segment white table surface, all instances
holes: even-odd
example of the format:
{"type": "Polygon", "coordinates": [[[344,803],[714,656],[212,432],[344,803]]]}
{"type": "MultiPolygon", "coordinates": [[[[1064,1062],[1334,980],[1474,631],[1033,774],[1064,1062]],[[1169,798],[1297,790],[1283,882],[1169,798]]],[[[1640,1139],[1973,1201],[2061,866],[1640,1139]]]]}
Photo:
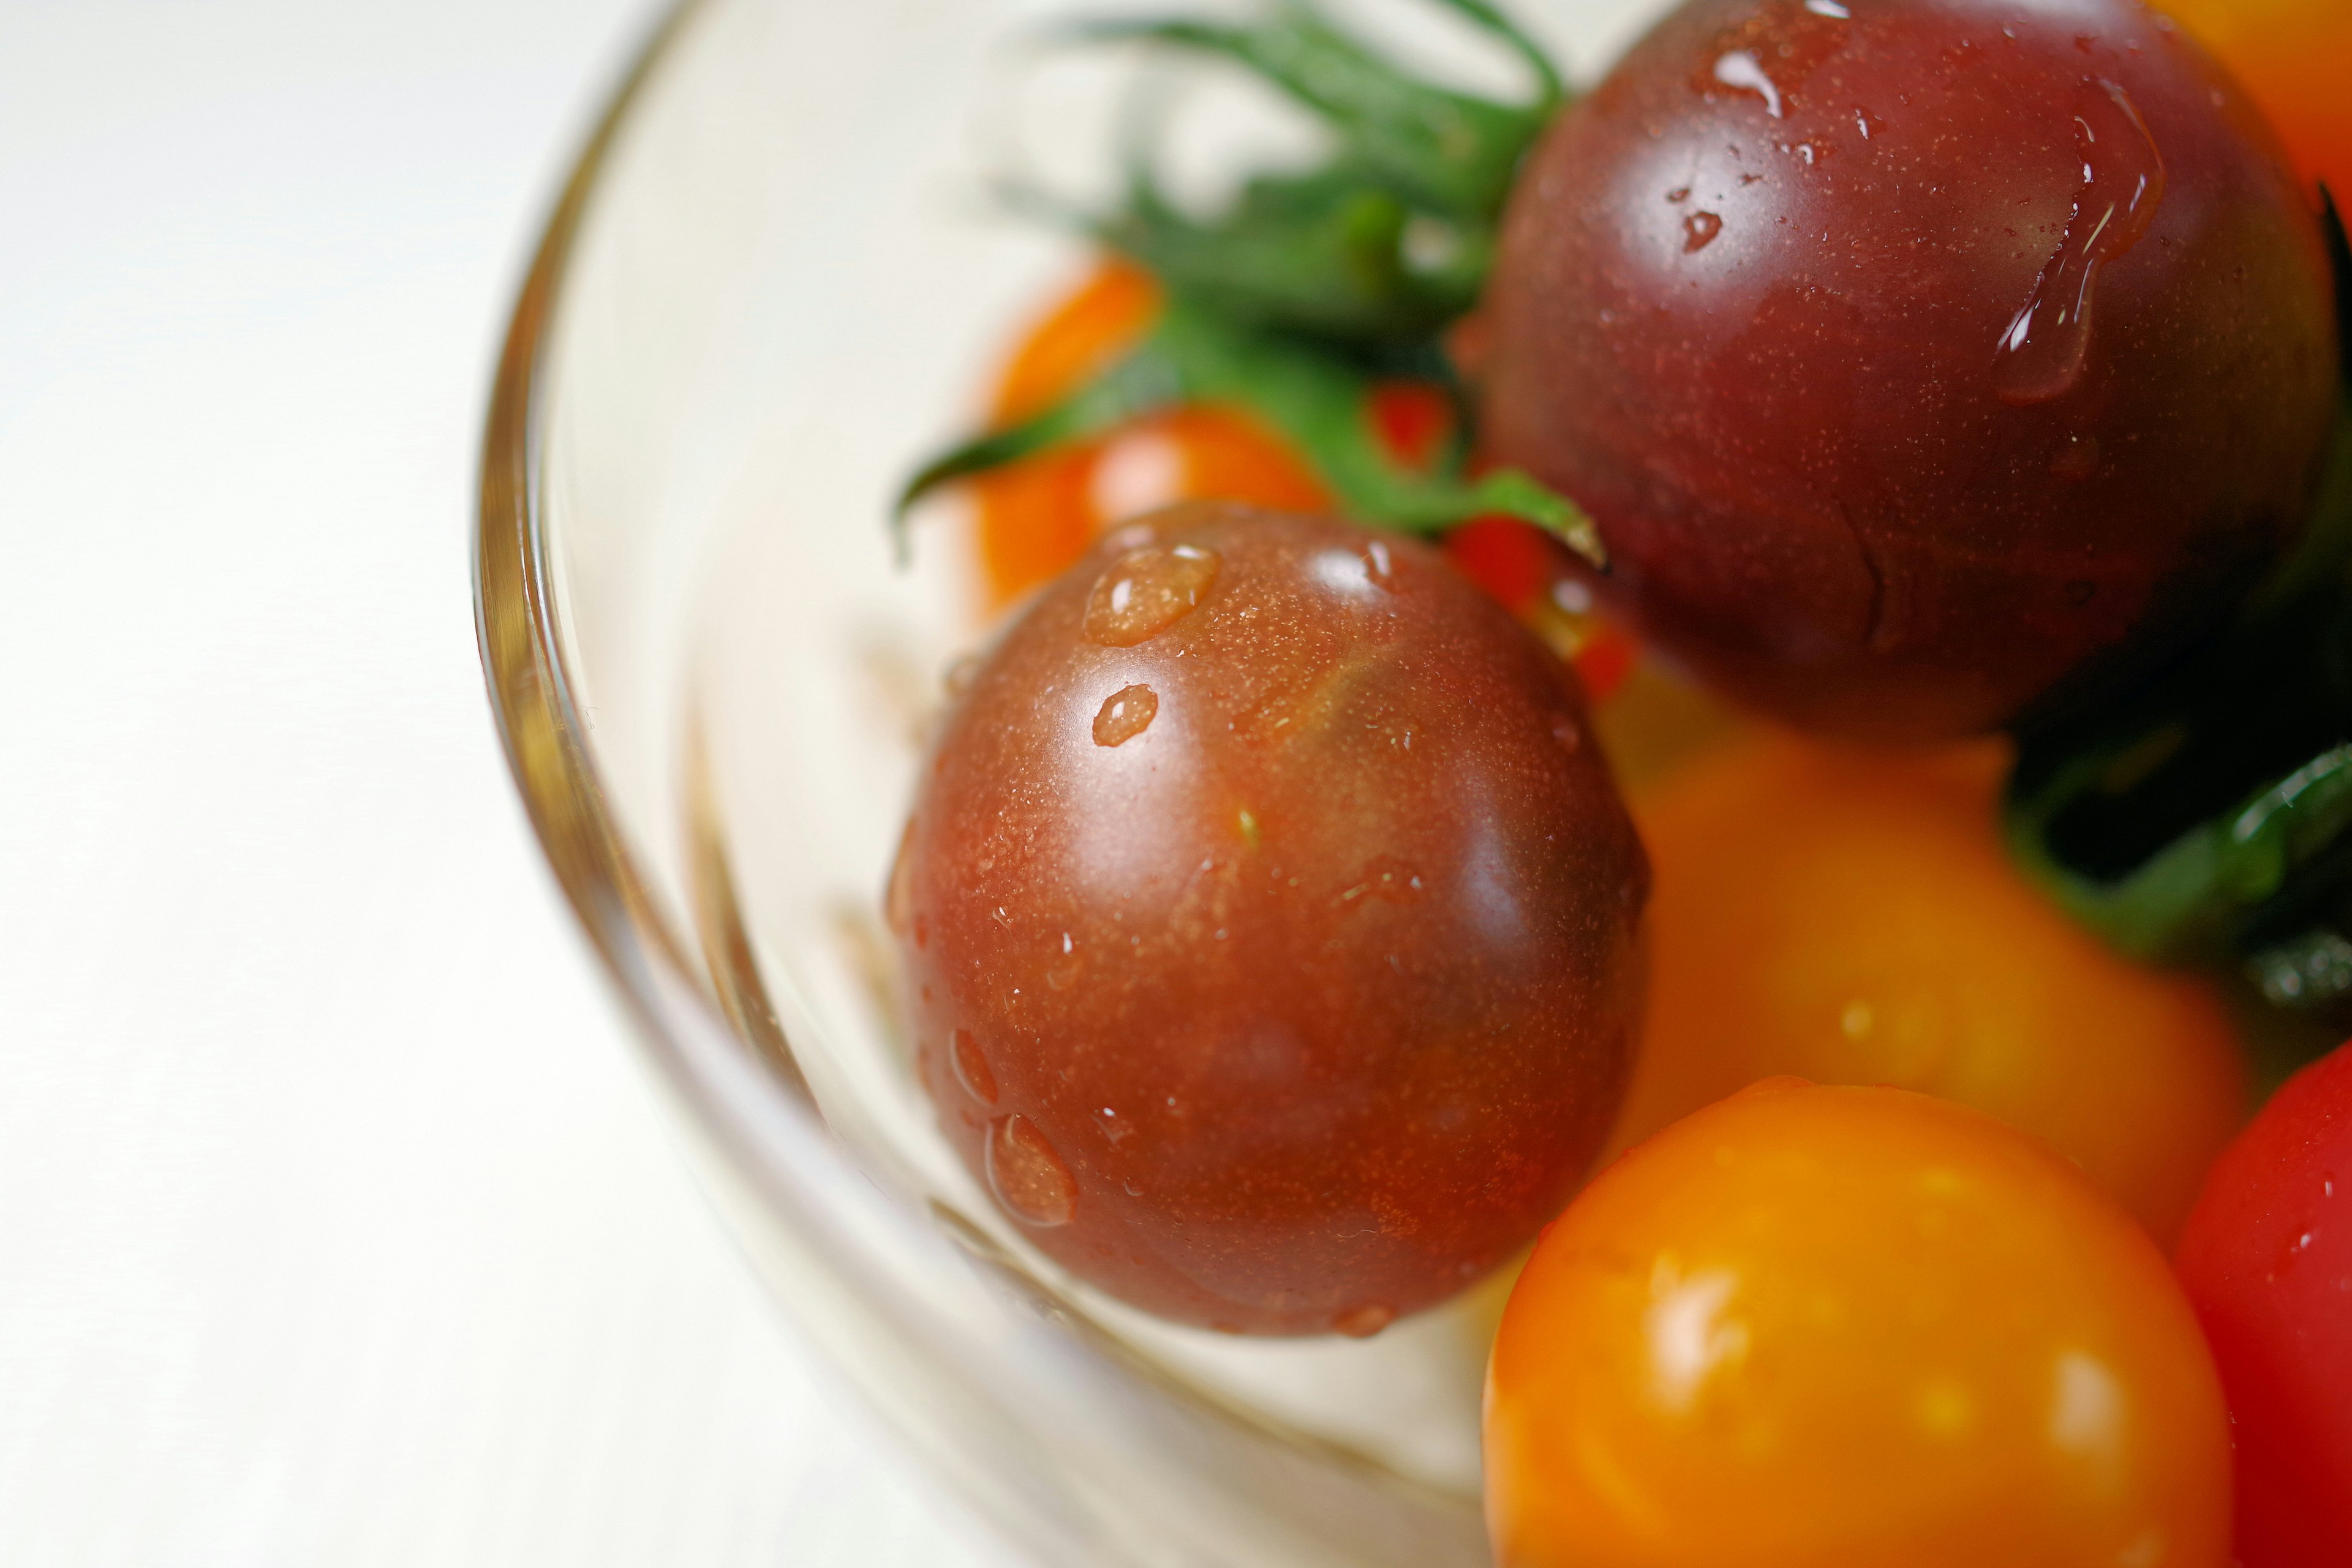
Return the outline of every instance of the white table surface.
{"type": "Polygon", "coordinates": [[[635,0],[0,0],[0,1563],[165,1565],[583,1564],[975,1565],[992,1558],[967,1524],[818,1384],[694,1190],[604,990],[531,844],[494,744],[474,651],[467,555],[476,440],[491,354],[529,244],[573,142],[646,18],[635,0]]]}

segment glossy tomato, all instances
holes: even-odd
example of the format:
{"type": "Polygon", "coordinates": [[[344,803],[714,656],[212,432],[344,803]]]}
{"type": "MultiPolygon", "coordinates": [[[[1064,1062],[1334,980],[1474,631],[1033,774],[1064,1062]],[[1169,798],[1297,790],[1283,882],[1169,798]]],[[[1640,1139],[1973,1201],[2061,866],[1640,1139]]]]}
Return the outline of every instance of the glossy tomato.
{"type": "Polygon", "coordinates": [[[2352,1047],[2345,1047],[2291,1079],[2218,1163],[2192,1215],[2178,1252],[2179,1269],[2212,1345],[2230,1405],[2237,1445],[2238,1549],[2242,1568],[2336,1568],[2352,1562],[2352,1047]]]}
{"type": "Polygon", "coordinates": [[[2131,0],[1690,0],[1645,39],[1538,145],[1516,185],[1488,296],[1484,416],[1492,451],[1579,500],[1598,522],[1616,567],[1603,585],[1652,634],[1729,692],[1805,726],[1874,736],[1946,737],[2000,726],[2031,704],[2080,700],[2128,659],[2217,619],[2304,526],[2337,396],[2332,279],[2312,207],[2256,109],[2199,48],[2131,0]]]}
{"type": "Polygon", "coordinates": [[[1755,1079],[1786,1072],[1824,1082],[1894,1085],[1958,1099],[2050,1142],[2168,1246],[2213,1159],[2242,1122],[2248,1092],[2241,1047],[2210,982],[2131,964],[2067,919],[2020,875],[1999,841],[1995,806],[2006,748],[1987,742],[1921,755],[1866,752],[1767,733],[1709,755],[1635,803],[1654,868],[1651,1012],[1616,1146],[1623,1147],[1755,1079]]]}
{"type": "Polygon", "coordinates": [[[1103,1289],[1164,1317],[1237,1332],[1366,1332],[1455,1292],[1521,1248],[1580,1182],[1616,1111],[1639,1016],[1645,863],[1588,727],[1573,675],[1424,545],[1332,522],[1196,503],[1118,530],[1043,595],[994,647],[951,710],[925,771],[887,905],[902,953],[922,1073],[947,1135],[1010,1218],[1043,1249],[1103,1289]]]}
{"type": "Polygon", "coordinates": [[[2229,1438],[2219,1386],[2195,1321],[2157,1248],[2064,1161],[1972,1109],[1892,1089],[1817,1088],[1776,1079],[1691,1116],[1618,1160],[1545,1233],[1510,1299],[1490,1363],[1485,1432],[1489,1530],[1503,1568],[2222,1568],[2229,1549],[2229,1438]]]}

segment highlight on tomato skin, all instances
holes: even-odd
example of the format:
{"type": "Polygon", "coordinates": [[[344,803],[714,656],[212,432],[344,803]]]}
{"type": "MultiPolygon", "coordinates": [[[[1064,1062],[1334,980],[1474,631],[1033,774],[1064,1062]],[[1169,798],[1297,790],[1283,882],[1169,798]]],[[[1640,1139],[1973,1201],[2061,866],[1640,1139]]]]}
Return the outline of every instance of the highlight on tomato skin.
{"type": "Polygon", "coordinates": [[[2237,1549],[2242,1568],[2336,1568],[2352,1561],[2352,1047],[2344,1047],[2292,1078],[2213,1167],[2178,1248],[2177,1268],[2214,1350],[2237,1440],[2237,1549]]]}
{"type": "Polygon", "coordinates": [[[2212,1161],[2244,1121],[2248,1067],[2231,1019],[2208,979],[2137,966],[2075,925],[2018,872],[1999,838],[1995,799],[2008,759],[2002,743],[1979,742],[1921,752],[1878,752],[1760,730],[1721,747],[1632,800],[1653,864],[1651,1009],[1633,1082],[1612,1148],[1622,1148],[1755,1079],[1785,1073],[1832,1083],[1889,1084],[1957,1099],[2051,1143],[2168,1246],[2212,1161]]]}
{"type": "Polygon", "coordinates": [[[1818,1087],[1778,1078],[1696,1112],[1620,1157],[1547,1230],[1511,1293],[1489,1365],[1485,1414],[1487,1521],[1499,1568],[2110,1568],[2125,1563],[2221,1568],[2229,1562],[2230,1435],[2211,1359],[2166,1260],[2137,1226],[2047,1148],[1962,1105],[1893,1089],[1818,1087]]]}

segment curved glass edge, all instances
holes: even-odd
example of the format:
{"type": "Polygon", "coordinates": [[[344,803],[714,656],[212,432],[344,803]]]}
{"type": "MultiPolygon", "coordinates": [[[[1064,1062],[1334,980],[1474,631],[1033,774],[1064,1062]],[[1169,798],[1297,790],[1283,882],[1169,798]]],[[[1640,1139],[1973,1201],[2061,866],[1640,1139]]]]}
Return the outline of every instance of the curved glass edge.
{"type": "Polygon", "coordinates": [[[698,1170],[752,1262],[795,1321],[897,1435],[1006,1537],[1041,1563],[1088,1568],[1437,1568],[1486,1562],[1482,1521],[1454,1503],[1345,1453],[1301,1445],[1207,1405],[1069,1314],[988,1242],[940,1214],[928,1226],[873,1185],[835,1146],[804,1093],[730,1031],[683,948],[659,916],[607,811],[569,677],[551,586],[551,542],[541,482],[548,352],[572,247],[609,155],[664,61],[714,0],[677,0],[638,52],[573,164],[523,280],[495,374],[482,447],[474,575],[478,637],[490,705],[516,785],[548,861],[695,1141],[698,1170]]]}

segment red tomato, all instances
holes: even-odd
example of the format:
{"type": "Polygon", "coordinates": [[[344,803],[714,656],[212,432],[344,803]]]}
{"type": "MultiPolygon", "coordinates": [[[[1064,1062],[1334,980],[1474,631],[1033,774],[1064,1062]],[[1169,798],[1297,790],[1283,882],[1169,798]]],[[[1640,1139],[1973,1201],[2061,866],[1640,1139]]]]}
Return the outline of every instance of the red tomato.
{"type": "Polygon", "coordinates": [[[1489,1531],[1503,1568],[2218,1568],[2228,1556],[2229,1436],[2215,1371],[2182,1294],[2144,1232],[2047,1148],[1962,1105],[1893,1089],[1823,1088],[1773,1079],[1680,1121],[1609,1167],[1545,1234],[1509,1300],[1490,1365],[1485,1428],[1489,1531]]]}
{"type": "Polygon", "coordinates": [[[2237,1542],[2242,1568],[2339,1568],[2352,1562],[2352,1047],[2346,1047],[2292,1079],[2212,1169],[2179,1248],[2179,1268],[2219,1363],[2235,1430],[2239,1503],[2237,1542]]]}

